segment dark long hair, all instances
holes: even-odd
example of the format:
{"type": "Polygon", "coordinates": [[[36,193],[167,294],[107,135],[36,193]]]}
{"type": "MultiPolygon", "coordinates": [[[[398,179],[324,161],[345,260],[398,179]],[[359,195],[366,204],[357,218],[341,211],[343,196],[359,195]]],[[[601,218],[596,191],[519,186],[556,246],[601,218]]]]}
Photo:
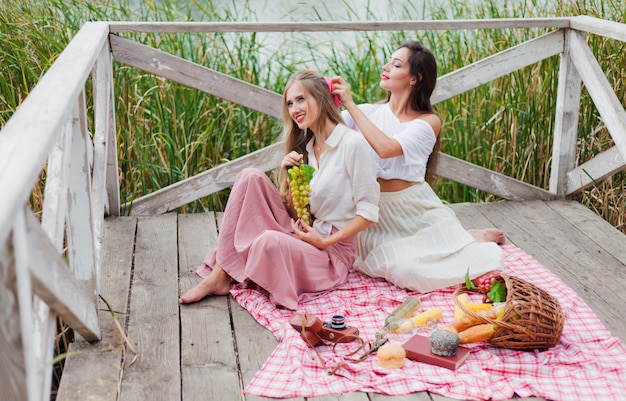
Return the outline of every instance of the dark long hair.
{"type": "MultiPolygon", "coordinates": [[[[431,102],[431,96],[436,86],[437,80],[437,65],[435,57],[429,49],[422,45],[419,41],[411,40],[402,44],[397,48],[408,48],[411,54],[408,59],[409,67],[409,73],[417,78],[417,83],[413,85],[409,99],[409,105],[413,110],[430,113],[434,113],[431,102]]],[[[426,172],[426,181],[430,184],[434,183],[435,175],[432,168],[436,163],[439,150],[441,133],[436,136],[436,142],[430,155],[427,163],[426,172]]],[[[391,94],[389,94],[386,101],[388,101],[391,94]]]]}

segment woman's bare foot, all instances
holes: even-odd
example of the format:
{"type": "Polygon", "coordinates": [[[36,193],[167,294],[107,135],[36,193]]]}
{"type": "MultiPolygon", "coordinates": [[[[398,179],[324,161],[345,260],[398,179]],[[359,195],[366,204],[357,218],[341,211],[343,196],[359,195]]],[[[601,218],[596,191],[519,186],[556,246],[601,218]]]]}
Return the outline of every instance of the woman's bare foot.
{"type": "Polygon", "coordinates": [[[208,276],[206,277],[198,284],[184,293],[179,299],[179,304],[185,304],[197,302],[209,295],[227,295],[231,288],[231,277],[218,265],[216,265],[208,276]]]}
{"type": "Polygon", "coordinates": [[[505,243],[506,239],[504,232],[502,230],[495,228],[491,228],[487,229],[471,229],[467,231],[479,242],[494,242],[498,244],[502,244],[505,243]]]}

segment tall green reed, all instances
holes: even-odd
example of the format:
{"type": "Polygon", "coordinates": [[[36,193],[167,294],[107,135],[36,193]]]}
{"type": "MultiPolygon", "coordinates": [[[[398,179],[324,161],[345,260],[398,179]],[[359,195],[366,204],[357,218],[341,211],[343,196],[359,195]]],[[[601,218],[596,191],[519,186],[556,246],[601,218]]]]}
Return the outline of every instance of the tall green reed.
{"type": "MultiPolygon", "coordinates": [[[[280,131],[280,121],[115,62],[114,70],[121,183],[122,202],[126,202],[260,148],[276,140],[280,131]]],[[[399,43],[410,38],[417,38],[433,50],[438,60],[440,76],[511,46],[548,32],[540,29],[484,30],[401,32],[365,32],[353,43],[320,42],[319,35],[285,34],[285,44],[267,55],[265,39],[256,33],[174,34],[126,33],[130,38],[255,84],[280,92],[289,75],[298,68],[313,67],[324,73],[344,76],[351,85],[356,101],[371,102],[384,98],[378,84],[382,64],[399,43]]],[[[559,60],[556,56],[435,105],[444,122],[442,151],[541,187],[547,188],[550,167],[553,115],[559,60]]],[[[83,23],[88,20],[216,21],[255,20],[255,14],[247,2],[234,2],[221,10],[211,2],[134,2],[127,0],[99,2],[49,0],[45,2],[2,2],[1,34],[5,45],[0,53],[1,79],[0,122],[4,122],[83,23]]],[[[427,17],[431,19],[525,17],[589,14],[620,21],[625,19],[625,12],[614,0],[580,1],[570,4],[538,0],[504,4],[491,0],[479,3],[427,1],[419,11],[407,2],[403,19],[427,17]]],[[[597,113],[583,88],[578,158],[581,162],[613,144],[597,113]]],[[[589,40],[619,97],[624,98],[624,44],[592,36],[589,40]]],[[[440,180],[437,193],[448,202],[495,200],[493,196],[448,180],[440,180]]],[[[181,208],[181,212],[223,208],[228,190],[181,208]]],[[[623,204],[618,176],[597,185],[611,190],[623,204]]],[[[310,17],[319,20],[332,19],[332,10],[311,7],[310,17]]],[[[586,191],[578,197],[588,205],[603,209],[586,191]]],[[[357,19],[359,13],[343,1],[347,19],[357,19]]],[[[603,217],[616,216],[621,213],[603,212],[603,217]]]]}

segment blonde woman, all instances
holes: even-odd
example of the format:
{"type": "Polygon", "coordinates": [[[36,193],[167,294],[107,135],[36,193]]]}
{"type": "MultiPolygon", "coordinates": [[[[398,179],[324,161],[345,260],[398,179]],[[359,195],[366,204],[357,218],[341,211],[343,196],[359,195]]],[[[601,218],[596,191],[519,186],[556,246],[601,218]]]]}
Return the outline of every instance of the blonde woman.
{"type": "Polygon", "coordinates": [[[330,80],[306,69],[297,73],[287,83],[283,98],[283,116],[287,150],[281,165],[282,194],[264,173],[257,169],[245,169],[237,176],[226,206],[216,248],[209,253],[198,271],[203,280],[180,297],[180,303],[186,304],[198,301],[208,295],[227,295],[233,282],[250,281],[267,291],[270,301],[275,304],[296,311],[298,303],[310,300],[344,283],[356,257],[357,234],[378,220],[379,185],[376,179],[376,165],[374,152],[361,135],[345,126],[330,90],[330,80]],[[314,219],[311,225],[297,219],[288,191],[286,168],[300,163],[307,163],[316,168],[311,181],[310,209],[314,219]]]}

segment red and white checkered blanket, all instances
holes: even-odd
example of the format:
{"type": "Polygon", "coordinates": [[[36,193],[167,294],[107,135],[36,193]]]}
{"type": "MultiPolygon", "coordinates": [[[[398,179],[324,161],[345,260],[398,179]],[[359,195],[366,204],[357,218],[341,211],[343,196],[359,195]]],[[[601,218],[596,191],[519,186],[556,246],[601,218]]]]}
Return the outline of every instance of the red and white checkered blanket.
{"type": "MultiPolygon", "coordinates": [[[[497,399],[509,399],[516,394],[521,397],[541,397],[552,400],[611,400],[624,399],[626,392],[626,347],[622,341],[610,333],[583,300],[561,280],[513,244],[504,244],[506,273],[522,278],[547,291],[559,300],[565,317],[564,329],[560,342],[553,348],[543,351],[517,351],[497,348],[485,343],[470,344],[472,351],[464,364],[455,371],[406,359],[403,369],[389,370],[378,366],[375,355],[360,363],[345,363],[338,370],[336,375],[329,375],[313,349],[309,348],[288,322],[288,317],[294,312],[277,308],[269,302],[266,294],[239,284],[230,291],[240,305],[249,311],[260,324],[272,331],[280,342],[264,365],[247,386],[244,392],[260,396],[280,398],[311,397],[359,391],[398,395],[421,391],[428,391],[452,398],[472,400],[497,399]]],[[[410,295],[418,295],[421,299],[420,312],[437,306],[444,312],[439,325],[445,325],[453,321],[453,288],[425,294],[411,293],[397,288],[385,281],[375,280],[354,271],[343,286],[313,301],[300,305],[300,310],[328,322],[334,314],[344,314],[347,325],[356,326],[365,340],[372,341],[388,314],[410,295]]],[[[330,346],[318,345],[318,349],[330,369],[345,360],[346,349],[337,346],[334,352],[330,346]]],[[[390,338],[401,344],[409,337],[390,338]]]]}

